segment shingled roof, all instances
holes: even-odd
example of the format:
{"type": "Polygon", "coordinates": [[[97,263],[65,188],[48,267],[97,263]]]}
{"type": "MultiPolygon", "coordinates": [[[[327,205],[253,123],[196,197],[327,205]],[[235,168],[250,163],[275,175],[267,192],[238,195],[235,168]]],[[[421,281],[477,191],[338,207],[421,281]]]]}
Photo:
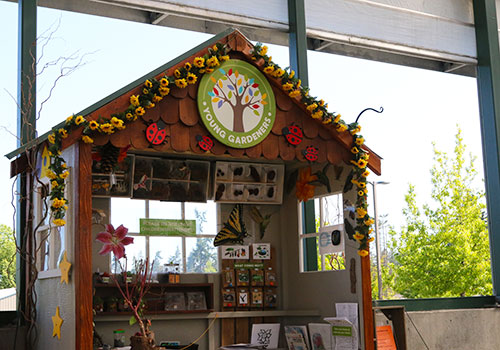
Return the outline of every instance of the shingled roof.
{"type": "MultiPolygon", "coordinates": [[[[267,76],[275,94],[276,104],[276,118],[271,132],[262,143],[246,149],[238,149],[227,146],[215,140],[211,153],[217,156],[226,155],[230,157],[255,159],[262,158],[269,160],[297,161],[306,162],[302,152],[308,145],[318,148],[318,162],[328,162],[334,164],[348,162],[352,157],[350,151],[354,140],[348,131],[339,133],[330,125],[326,125],[312,118],[299,98],[292,98],[282,91],[281,85],[277,79],[267,76]],[[282,134],[282,128],[292,124],[297,125],[303,129],[304,141],[297,147],[288,144],[282,134]]],[[[110,135],[100,134],[94,137],[94,145],[103,145],[110,142],[117,147],[124,147],[130,145],[137,150],[152,150],[160,152],[202,154],[206,152],[197,146],[196,136],[209,133],[201,120],[196,102],[198,83],[183,89],[173,87],[168,95],[153,108],[148,110],[143,119],[147,121],[157,121],[161,119],[166,125],[168,142],[158,146],[151,146],[145,137],[146,124],[140,120],[127,124],[126,129],[110,135]]],[[[95,120],[100,117],[109,118],[112,114],[121,112],[129,106],[129,96],[140,94],[145,80],[173,74],[174,70],[183,66],[185,62],[191,62],[196,57],[203,56],[214,43],[219,42],[228,45],[231,49],[229,54],[231,58],[247,61],[262,70],[262,64],[251,59],[253,46],[238,30],[227,30],[123,88],[79,113],[89,120],[95,120]]],[[[366,147],[371,156],[368,165],[375,173],[380,174],[380,157],[366,147]]],[[[7,155],[10,158],[45,141],[48,133],[33,142],[7,155]]],[[[81,128],[73,131],[69,137],[63,141],[63,148],[79,140],[82,132],[81,128]]]]}

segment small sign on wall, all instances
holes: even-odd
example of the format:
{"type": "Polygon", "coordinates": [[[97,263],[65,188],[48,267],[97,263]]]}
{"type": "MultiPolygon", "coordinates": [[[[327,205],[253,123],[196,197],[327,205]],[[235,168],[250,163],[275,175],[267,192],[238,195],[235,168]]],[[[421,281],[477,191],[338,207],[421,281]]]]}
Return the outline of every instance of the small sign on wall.
{"type": "Polygon", "coordinates": [[[319,246],[319,251],[321,255],[328,254],[339,253],[344,251],[344,241],[343,224],[338,225],[326,226],[320,228],[319,239],[318,238],[319,246]]]}
{"type": "Polygon", "coordinates": [[[180,220],[158,219],[140,219],[140,235],[157,236],[196,236],[196,220],[180,220]]]}
{"type": "Polygon", "coordinates": [[[249,258],[249,246],[243,246],[236,245],[232,246],[222,246],[222,259],[237,259],[248,260],[249,258]]]}
{"type": "Polygon", "coordinates": [[[252,244],[252,255],[253,259],[260,259],[269,260],[271,257],[271,248],[270,243],[258,243],[256,244],[252,244]]]}

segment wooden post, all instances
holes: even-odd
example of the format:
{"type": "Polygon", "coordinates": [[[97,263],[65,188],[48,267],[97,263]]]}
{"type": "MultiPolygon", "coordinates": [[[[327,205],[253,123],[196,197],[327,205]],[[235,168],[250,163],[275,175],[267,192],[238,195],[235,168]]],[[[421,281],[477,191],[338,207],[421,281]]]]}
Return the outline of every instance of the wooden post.
{"type": "Polygon", "coordinates": [[[93,350],[93,329],[92,324],[93,320],[92,303],[92,241],[91,218],[92,204],[91,181],[91,168],[92,164],[90,144],[79,142],[77,152],[77,178],[75,202],[76,206],[75,215],[74,261],[75,299],[76,310],[75,311],[76,340],[75,341],[77,350],[93,350]]]}
{"type": "Polygon", "coordinates": [[[361,267],[362,289],[362,303],[363,305],[362,309],[364,322],[364,330],[365,350],[375,350],[374,341],[374,323],[372,307],[372,295],[371,297],[372,289],[371,283],[370,262],[370,255],[361,258],[361,267]]]}

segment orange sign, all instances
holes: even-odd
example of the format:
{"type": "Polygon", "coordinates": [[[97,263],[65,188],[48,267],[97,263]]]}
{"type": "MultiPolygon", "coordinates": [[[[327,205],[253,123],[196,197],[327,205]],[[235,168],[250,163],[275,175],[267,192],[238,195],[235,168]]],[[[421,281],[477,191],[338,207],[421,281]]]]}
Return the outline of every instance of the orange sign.
{"type": "Polygon", "coordinates": [[[389,324],[384,326],[377,326],[376,328],[377,350],[397,350],[392,330],[392,328],[389,324]]]}

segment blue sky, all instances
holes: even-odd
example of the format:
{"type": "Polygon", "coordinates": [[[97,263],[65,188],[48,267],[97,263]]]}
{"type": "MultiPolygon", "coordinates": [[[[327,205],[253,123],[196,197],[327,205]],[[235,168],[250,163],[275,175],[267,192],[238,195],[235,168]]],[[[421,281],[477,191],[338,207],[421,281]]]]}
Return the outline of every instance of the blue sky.
{"type": "MultiPolygon", "coordinates": [[[[439,149],[452,151],[457,124],[461,126],[465,142],[471,152],[478,157],[476,164],[482,178],[481,148],[476,79],[315,52],[308,53],[311,94],[322,98],[329,103],[330,110],[340,112],[346,122],[352,122],[361,110],[367,107],[386,108],[383,114],[367,113],[361,118],[362,132],[368,145],[383,158],[383,175],[375,180],[391,182],[377,189],[380,214],[389,213],[389,222],[397,226],[401,223],[401,212],[408,183],[416,185],[420,200],[427,200],[430,190],[429,172],[432,156],[432,141],[436,142],[439,149]]],[[[38,32],[42,33],[60,20],[59,28],[45,50],[46,62],[76,52],[80,55],[88,53],[87,63],[71,75],[61,80],[50,99],[45,106],[38,122],[39,134],[43,133],[73,113],[77,113],[90,105],[211,37],[207,34],[203,34],[54,10],[38,8],[38,32]]],[[[5,154],[16,148],[16,138],[10,134],[16,132],[16,104],[8,94],[17,95],[17,3],[0,1],[0,22],[2,54],[0,58],[0,101],[3,116],[0,120],[0,153],[5,154]]],[[[0,224],[11,225],[13,211],[10,206],[11,190],[9,175],[9,162],[3,157],[0,161],[0,195],[1,201],[0,224]]],[[[58,72],[52,69],[38,79],[39,99],[45,97],[58,72]]],[[[288,65],[288,48],[270,45],[270,52],[274,61],[284,67],[288,65]]]]}

